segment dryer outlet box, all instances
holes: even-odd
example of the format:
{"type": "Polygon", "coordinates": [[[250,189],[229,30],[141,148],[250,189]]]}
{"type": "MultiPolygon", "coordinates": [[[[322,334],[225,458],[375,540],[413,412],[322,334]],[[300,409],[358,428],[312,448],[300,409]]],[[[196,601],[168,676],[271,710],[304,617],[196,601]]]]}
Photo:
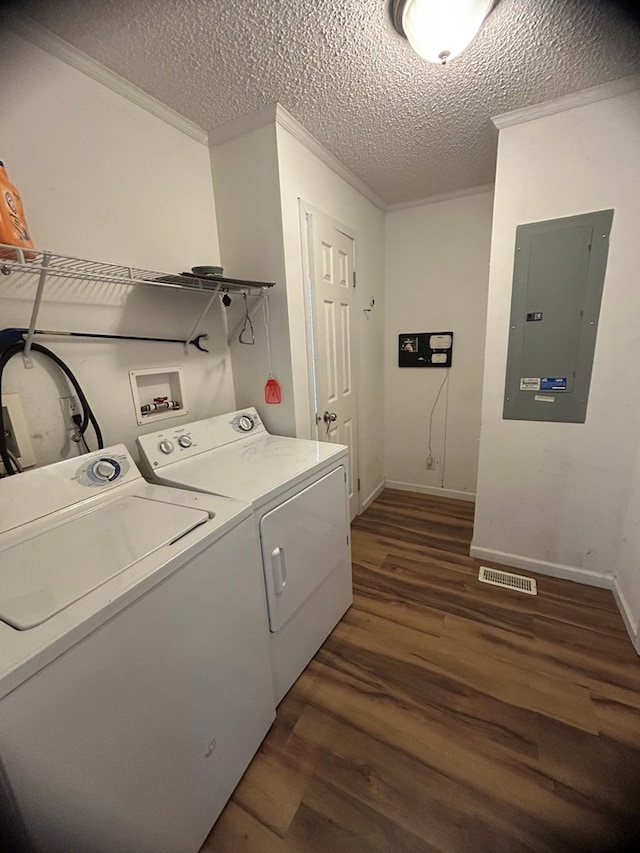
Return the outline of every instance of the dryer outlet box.
{"type": "MultiPolygon", "coordinates": [[[[36,460],[19,394],[15,393],[2,394],[2,403],[5,431],[9,433],[7,440],[8,447],[15,455],[23,468],[31,467],[36,464],[36,460]]],[[[0,462],[0,470],[4,471],[4,467],[0,462]]]]}

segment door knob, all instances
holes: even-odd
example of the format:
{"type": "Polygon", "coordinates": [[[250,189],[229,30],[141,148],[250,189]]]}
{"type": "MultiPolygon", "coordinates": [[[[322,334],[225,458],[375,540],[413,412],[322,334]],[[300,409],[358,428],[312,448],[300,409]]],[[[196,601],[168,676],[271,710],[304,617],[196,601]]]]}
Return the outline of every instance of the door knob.
{"type": "Polygon", "coordinates": [[[323,415],[324,424],[329,425],[337,420],[337,414],[333,412],[325,411],[323,415]]]}

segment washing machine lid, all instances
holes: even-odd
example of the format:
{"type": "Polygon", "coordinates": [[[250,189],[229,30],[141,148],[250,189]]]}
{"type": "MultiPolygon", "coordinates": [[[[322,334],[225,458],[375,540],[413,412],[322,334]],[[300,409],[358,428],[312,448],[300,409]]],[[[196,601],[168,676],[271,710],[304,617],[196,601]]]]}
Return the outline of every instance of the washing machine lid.
{"type": "Polygon", "coordinates": [[[229,444],[168,465],[156,474],[157,478],[164,483],[213,493],[242,500],[256,506],[344,457],[348,450],[345,446],[308,440],[262,434],[229,444]]]}
{"type": "Polygon", "coordinates": [[[3,541],[0,551],[0,620],[19,630],[34,628],[156,550],[170,544],[209,519],[208,512],[133,495],[121,497],[113,501],[56,520],[57,515],[49,516],[47,523],[40,521],[25,525],[3,541]]]}

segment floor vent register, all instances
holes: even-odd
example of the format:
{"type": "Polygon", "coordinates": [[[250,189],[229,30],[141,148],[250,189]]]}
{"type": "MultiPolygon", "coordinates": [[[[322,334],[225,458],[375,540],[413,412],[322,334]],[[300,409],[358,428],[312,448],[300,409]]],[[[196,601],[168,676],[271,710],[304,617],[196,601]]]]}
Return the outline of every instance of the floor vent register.
{"type": "Polygon", "coordinates": [[[478,579],[482,582],[518,591],[526,594],[537,595],[537,588],[535,579],[494,569],[482,566],[480,569],[478,579]]]}

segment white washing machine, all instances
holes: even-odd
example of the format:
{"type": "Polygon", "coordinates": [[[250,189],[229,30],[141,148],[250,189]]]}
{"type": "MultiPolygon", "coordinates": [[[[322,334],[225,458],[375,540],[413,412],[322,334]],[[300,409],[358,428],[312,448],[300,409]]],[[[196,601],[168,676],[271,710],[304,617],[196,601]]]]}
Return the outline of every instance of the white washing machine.
{"type": "Polygon", "coordinates": [[[251,507],[240,502],[146,484],[123,445],[0,480],[0,849],[10,851],[122,853],[196,853],[275,717],[267,642],[269,634],[251,507]]]}
{"type": "Polygon", "coordinates": [[[236,498],[252,504],[259,536],[270,629],[270,646],[276,702],[280,701],[353,601],[347,491],[348,448],[341,445],[269,435],[256,410],[251,408],[138,437],[144,472],[159,483],[236,498]]]}

